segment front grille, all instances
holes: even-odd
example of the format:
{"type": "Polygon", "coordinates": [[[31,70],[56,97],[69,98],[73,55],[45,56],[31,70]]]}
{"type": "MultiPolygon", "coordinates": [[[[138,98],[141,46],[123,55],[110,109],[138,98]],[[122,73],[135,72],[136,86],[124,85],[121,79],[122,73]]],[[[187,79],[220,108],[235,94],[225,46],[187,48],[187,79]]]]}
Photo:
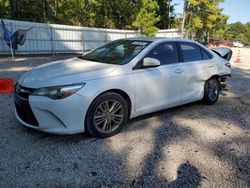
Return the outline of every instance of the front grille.
{"type": "Polygon", "coordinates": [[[15,88],[14,99],[16,110],[18,115],[24,122],[29,124],[33,126],[39,126],[39,125],[36,118],[33,113],[29,103],[29,96],[34,89],[26,88],[19,85],[16,85],[15,88]]]}

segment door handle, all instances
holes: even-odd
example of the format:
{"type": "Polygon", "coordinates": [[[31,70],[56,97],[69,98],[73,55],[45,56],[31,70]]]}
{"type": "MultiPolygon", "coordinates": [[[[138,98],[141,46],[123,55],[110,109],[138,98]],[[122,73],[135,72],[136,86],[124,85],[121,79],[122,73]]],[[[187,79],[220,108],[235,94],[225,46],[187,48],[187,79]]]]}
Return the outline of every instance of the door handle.
{"type": "Polygon", "coordinates": [[[179,73],[179,74],[183,72],[181,69],[177,69],[176,71],[175,69],[175,73],[179,73]]]}
{"type": "Polygon", "coordinates": [[[212,68],[214,66],[211,64],[207,66],[210,68],[212,68]]]}

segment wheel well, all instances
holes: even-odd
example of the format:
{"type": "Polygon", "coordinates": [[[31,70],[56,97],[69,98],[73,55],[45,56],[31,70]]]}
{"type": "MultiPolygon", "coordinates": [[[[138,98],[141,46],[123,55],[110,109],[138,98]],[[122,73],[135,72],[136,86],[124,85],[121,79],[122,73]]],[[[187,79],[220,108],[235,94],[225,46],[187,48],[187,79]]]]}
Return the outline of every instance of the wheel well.
{"type": "Polygon", "coordinates": [[[129,111],[129,118],[131,114],[131,110],[132,106],[130,98],[127,93],[122,90],[118,89],[110,89],[112,90],[108,90],[98,95],[99,96],[105,93],[109,92],[113,92],[118,94],[122,96],[126,101],[128,105],[129,111]]]}
{"type": "Polygon", "coordinates": [[[218,80],[219,81],[220,76],[218,75],[214,75],[209,78],[214,78],[218,80]]]}
{"type": "Polygon", "coordinates": [[[214,78],[219,82],[220,90],[223,88],[221,86],[221,82],[220,78],[222,78],[218,75],[214,75],[212,76],[208,79],[214,78]]]}

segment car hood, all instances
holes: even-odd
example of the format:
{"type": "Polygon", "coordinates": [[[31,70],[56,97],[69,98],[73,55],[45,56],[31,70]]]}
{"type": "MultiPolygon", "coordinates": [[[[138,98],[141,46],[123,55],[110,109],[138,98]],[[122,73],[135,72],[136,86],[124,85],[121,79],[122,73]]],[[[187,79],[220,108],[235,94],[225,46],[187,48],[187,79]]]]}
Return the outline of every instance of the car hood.
{"type": "Polygon", "coordinates": [[[73,58],[71,59],[63,60],[50,63],[39,66],[35,68],[23,75],[19,81],[18,80],[19,84],[25,87],[32,88],[37,88],[54,86],[71,84],[76,83],[80,83],[88,80],[97,79],[106,76],[116,69],[120,65],[115,65],[84,60],[77,58],[73,58]]]}

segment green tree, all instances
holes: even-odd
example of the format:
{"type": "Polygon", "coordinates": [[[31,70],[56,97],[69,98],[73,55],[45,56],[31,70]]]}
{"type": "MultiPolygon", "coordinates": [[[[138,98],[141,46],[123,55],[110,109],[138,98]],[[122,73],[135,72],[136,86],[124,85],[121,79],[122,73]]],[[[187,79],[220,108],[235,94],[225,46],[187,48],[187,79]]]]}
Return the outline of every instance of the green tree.
{"type": "Polygon", "coordinates": [[[177,4],[171,4],[172,0],[156,0],[157,4],[158,4],[158,8],[157,13],[160,17],[160,21],[156,24],[156,26],[162,29],[166,29],[171,28],[175,20],[174,19],[175,16],[174,11],[174,6],[177,4]]]}
{"type": "Polygon", "coordinates": [[[239,41],[246,45],[250,45],[250,22],[249,22],[245,24],[240,23],[242,22],[237,22],[228,25],[226,30],[225,32],[224,39],[232,41],[239,41]]]}
{"type": "Polygon", "coordinates": [[[218,39],[222,39],[225,38],[225,32],[228,28],[227,21],[229,17],[225,15],[221,15],[220,19],[217,20],[218,24],[217,22],[212,28],[210,32],[210,38],[218,39]]]}
{"type": "Polygon", "coordinates": [[[172,0],[0,0],[0,17],[10,19],[28,21],[73,25],[108,28],[127,29],[132,29],[139,28],[144,34],[151,35],[159,28],[164,29],[169,28],[175,24],[174,15],[174,5],[171,4],[172,0]]]}
{"type": "Polygon", "coordinates": [[[91,12],[94,24],[97,27],[113,28],[124,29],[130,26],[131,26],[132,22],[135,18],[135,15],[137,11],[137,3],[134,2],[136,1],[130,0],[118,0],[114,1],[110,0],[95,0],[91,1],[91,12]]]}
{"type": "Polygon", "coordinates": [[[246,41],[240,41],[247,45],[250,45],[250,22],[249,22],[245,24],[245,30],[244,34],[246,39],[246,41]]]}
{"type": "Polygon", "coordinates": [[[245,29],[244,25],[240,22],[235,22],[237,23],[230,24],[229,23],[228,28],[226,32],[229,36],[228,39],[231,40],[237,40],[238,35],[241,34],[245,33],[245,29]]]}
{"type": "Polygon", "coordinates": [[[5,18],[10,14],[9,11],[10,6],[9,1],[5,0],[1,0],[3,1],[0,1],[0,8],[1,6],[0,13],[0,17],[5,18]]]}
{"type": "Polygon", "coordinates": [[[186,14],[186,17],[184,25],[186,34],[191,38],[196,38],[194,39],[198,40],[204,37],[206,41],[207,40],[209,36],[209,34],[213,34],[213,32],[217,32],[218,30],[219,29],[225,27],[226,21],[229,18],[222,14],[222,10],[223,9],[219,8],[219,3],[223,2],[225,0],[185,0],[186,4],[185,10],[186,14]]]}
{"type": "Polygon", "coordinates": [[[147,0],[142,0],[141,5],[141,7],[137,15],[135,20],[132,25],[136,28],[140,29],[141,33],[148,36],[154,36],[156,31],[158,31],[158,29],[155,25],[160,19],[160,18],[156,13],[157,7],[157,3],[153,1],[147,0]]]}

